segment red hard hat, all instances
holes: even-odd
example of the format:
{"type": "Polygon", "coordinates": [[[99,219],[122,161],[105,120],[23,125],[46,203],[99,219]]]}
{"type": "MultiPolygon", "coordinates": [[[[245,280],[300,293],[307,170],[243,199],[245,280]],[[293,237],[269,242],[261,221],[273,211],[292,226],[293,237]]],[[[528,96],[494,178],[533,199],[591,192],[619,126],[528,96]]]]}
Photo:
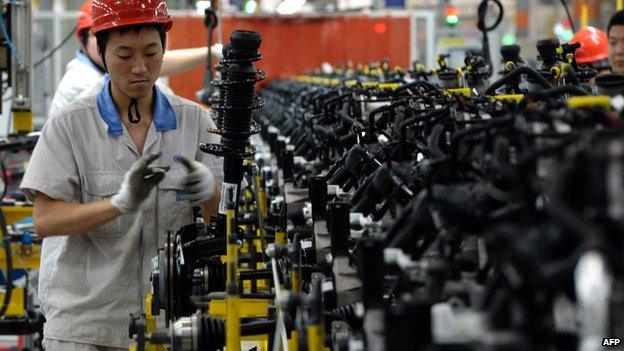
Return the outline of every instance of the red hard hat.
{"type": "Polygon", "coordinates": [[[87,0],[82,6],[79,13],[77,20],[76,29],[76,36],[80,37],[80,32],[85,29],[89,29],[91,27],[91,23],[92,11],[91,12],[92,4],[92,0],[87,0]]]}
{"type": "Polygon", "coordinates": [[[165,0],[93,0],[92,11],[92,23],[91,32],[94,34],[101,31],[130,25],[154,23],[161,23],[165,31],[169,31],[172,26],[173,21],[169,14],[165,0]]]}
{"type": "Polygon", "coordinates": [[[594,27],[588,26],[578,30],[571,41],[573,43],[580,43],[581,47],[576,50],[575,55],[577,63],[582,64],[587,64],[602,61],[608,58],[608,38],[605,32],[594,27]]]}

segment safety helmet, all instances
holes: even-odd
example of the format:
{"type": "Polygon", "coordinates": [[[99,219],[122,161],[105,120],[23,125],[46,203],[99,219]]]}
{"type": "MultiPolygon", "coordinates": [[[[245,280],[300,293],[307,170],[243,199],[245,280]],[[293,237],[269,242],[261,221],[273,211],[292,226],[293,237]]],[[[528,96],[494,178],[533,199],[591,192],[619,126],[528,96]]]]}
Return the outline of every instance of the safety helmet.
{"type": "Polygon", "coordinates": [[[165,31],[170,31],[173,21],[169,14],[165,0],[93,0],[91,31],[94,35],[101,31],[127,26],[141,24],[158,23],[162,24],[165,31]]]}
{"type": "Polygon", "coordinates": [[[577,63],[582,64],[587,64],[602,61],[608,59],[608,38],[605,32],[594,27],[588,26],[578,30],[571,41],[573,43],[580,43],[581,47],[576,50],[575,55],[577,63]]]}
{"type": "Polygon", "coordinates": [[[87,0],[82,6],[79,13],[77,20],[76,29],[76,36],[79,37],[82,30],[91,28],[91,24],[92,10],[91,12],[92,4],[92,0],[87,0]]]}

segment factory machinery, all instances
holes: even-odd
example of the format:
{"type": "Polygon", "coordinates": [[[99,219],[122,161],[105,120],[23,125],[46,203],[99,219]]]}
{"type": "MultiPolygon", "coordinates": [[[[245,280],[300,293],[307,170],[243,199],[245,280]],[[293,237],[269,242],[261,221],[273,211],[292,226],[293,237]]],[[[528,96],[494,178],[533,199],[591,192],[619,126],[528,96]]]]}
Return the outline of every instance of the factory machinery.
{"type": "Polygon", "coordinates": [[[0,286],[0,336],[11,335],[18,335],[17,342],[19,349],[31,350],[38,346],[42,338],[44,318],[38,309],[31,278],[36,275],[40,263],[41,241],[35,234],[32,220],[28,220],[32,215],[32,206],[19,191],[16,186],[26,166],[19,166],[17,160],[22,160],[24,156],[15,156],[19,152],[27,154],[32,151],[39,137],[39,132],[33,133],[32,94],[32,62],[31,51],[32,9],[31,1],[5,1],[0,6],[0,93],[0,113],[10,121],[11,132],[7,129],[4,118],[0,141],[0,174],[3,183],[0,199],[0,286]]]}
{"type": "Polygon", "coordinates": [[[269,82],[255,95],[253,86],[266,75],[256,67],[261,40],[258,32],[234,31],[219,63],[218,97],[213,103],[221,144],[200,144],[202,151],[225,157],[220,213],[211,223],[197,222],[170,234],[166,245],[153,254],[152,293],[146,297],[146,315],[131,316],[130,329],[137,350],[444,350],[599,350],[624,334],[624,186],[624,133],[621,110],[624,104],[622,76],[598,77],[596,86],[587,84],[597,73],[576,66],[573,46],[549,39],[538,42],[540,67],[526,67],[517,46],[503,46],[504,71],[492,73],[486,54],[468,53],[463,68],[449,68],[443,55],[438,56],[438,68],[430,70],[415,62],[411,68],[391,68],[388,62],[357,67],[342,67],[269,82]],[[158,320],[166,321],[167,329],[158,326],[158,320]]]}

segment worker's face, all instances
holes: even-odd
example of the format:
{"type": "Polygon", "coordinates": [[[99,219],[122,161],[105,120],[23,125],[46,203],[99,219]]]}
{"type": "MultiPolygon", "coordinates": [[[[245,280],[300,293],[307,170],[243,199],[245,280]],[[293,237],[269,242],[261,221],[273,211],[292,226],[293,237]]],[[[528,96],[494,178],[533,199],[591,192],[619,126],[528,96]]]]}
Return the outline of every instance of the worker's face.
{"type": "Polygon", "coordinates": [[[609,60],[611,65],[614,72],[620,74],[624,74],[624,25],[615,25],[611,27],[608,35],[609,43],[608,50],[609,60]]]}
{"type": "Polygon", "coordinates": [[[93,34],[89,34],[86,47],[84,47],[84,49],[91,60],[95,63],[101,68],[104,69],[104,65],[99,54],[98,53],[97,42],[96,38],[93,34]]]}
{"type": "Polygon", "coordinates": [[[163,49],[158,30],[153,28],[143,28],[137,34],[133,31],[129,31],[122,34],[118,31],[113,31],[110,35],[107,45],[105,55],[105,61],[113,84],[129,98],[140,99],[149,95],[159,75],[163,57],[163,49]]]}

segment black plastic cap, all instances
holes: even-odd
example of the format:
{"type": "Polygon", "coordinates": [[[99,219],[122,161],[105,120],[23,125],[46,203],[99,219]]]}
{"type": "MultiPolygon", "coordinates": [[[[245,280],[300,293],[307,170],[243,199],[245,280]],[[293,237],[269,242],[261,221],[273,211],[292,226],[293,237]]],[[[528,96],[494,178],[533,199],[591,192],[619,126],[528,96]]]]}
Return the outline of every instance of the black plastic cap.
{"type": "Polygon", "coordinates": [[[558,57],[557,48],[561,45],[560,42],[557,38],[552,38],[548,39],[545,39],[538,41],[536,46],[540,56],[543,59],[552,59],[558,57]]]}
{"type": "Polygon", "coordinates": [[[251,54],[255,54],[258,50],[261,44],[262,40],[260,33],[251,31],[240,30],[236,30],[231,33],[230,39],[230,43],[233,50],[244,53],[251,54]]]}
{"type": "Polygon", "coordinates": [[[519,45],[508,45],[502,46],[500,50],[502,58],[506,62],[510,61],[515,62],[519,62],[521,49],[519,45]]]}

